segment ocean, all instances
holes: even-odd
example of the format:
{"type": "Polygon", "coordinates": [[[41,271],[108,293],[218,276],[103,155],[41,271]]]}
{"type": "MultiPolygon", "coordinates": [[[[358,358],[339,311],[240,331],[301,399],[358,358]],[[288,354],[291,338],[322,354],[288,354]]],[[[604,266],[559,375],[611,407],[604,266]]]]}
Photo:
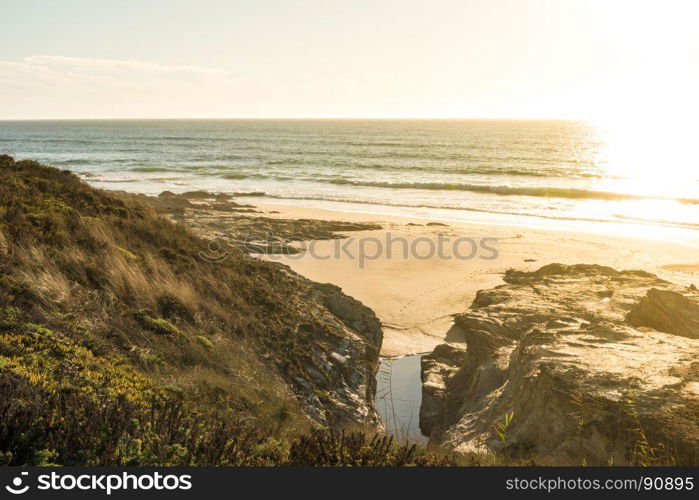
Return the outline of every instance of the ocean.
{"type": "Polygon", "coordinates": [[[217,192],[252,193],[261,201],[356,208],[455,219],[477,219],[485,214],[515,221],[522,217],[530,221],[569,221],[699,229],[699,169],[665,170],[662,164],[649,169],[634,163],[634,155],[619,155],[615,144],[598,128],[587,123],[570,121],[440,120],[84,120],[75,121],[0,121],[0,152],[22,159],[28,158],[75,172],[97,187],[154,194],[167,190],[178,192],[201,189],[217,192]]]}

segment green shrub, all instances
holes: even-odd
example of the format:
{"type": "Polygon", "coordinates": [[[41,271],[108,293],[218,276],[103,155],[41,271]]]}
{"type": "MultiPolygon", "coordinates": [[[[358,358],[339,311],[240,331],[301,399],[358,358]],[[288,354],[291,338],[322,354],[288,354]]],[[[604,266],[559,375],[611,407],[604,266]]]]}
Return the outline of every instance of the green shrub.
{"type": "Polygon", "coordinates": [[[182,332],[176,327],[166,320],[161,318],[153,318],[147,309],[141,309],[132,312],[132,316],[145,328],[158,334],[178,336],[183,336],[182,332]]]}
{"type": "Polygon", "coordinates": [[[196,338],[196,342],[208,350],[212,350],[213,349],[213,345],[210,340],[203,336],[197,336],[196,338]]]}

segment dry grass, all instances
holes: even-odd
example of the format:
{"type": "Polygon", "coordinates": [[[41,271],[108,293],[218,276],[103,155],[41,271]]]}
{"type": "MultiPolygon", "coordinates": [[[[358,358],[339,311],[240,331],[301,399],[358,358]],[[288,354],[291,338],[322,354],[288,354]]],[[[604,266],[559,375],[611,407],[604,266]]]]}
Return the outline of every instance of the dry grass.
{"type": "Polygon", "coordinates": [[[299,348],[312,339],[290,338],[298,329],[293,325],[308,321],[289,299],[298,294],[297,285],[267,264],[249,261],[236,254],[225,262],[213,265],[197,257],[206,246],[200,239],[157,215],[151,207],[88,187],[73,175],[29,161],[14,162],[9,156],[0,157],[0,277],[0,306],[17,306],[27,313],[32,322],[65,331],[78,344],[88,346],[95,354],[123,360],[154,381],[168,379],[168,384],[202,407],[235,407],[251,418],[263,419],[286,408],[294,417],[287,420],[289,428],[305,428],[309,425],[287,381],[296,374],[282,370],[281,366],[302,366],[310,350],[299,348]]]}

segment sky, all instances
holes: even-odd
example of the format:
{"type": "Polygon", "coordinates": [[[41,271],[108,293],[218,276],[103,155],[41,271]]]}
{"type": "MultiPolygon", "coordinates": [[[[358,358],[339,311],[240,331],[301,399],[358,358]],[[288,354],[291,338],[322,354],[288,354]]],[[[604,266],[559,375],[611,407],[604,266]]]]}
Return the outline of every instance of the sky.
{"type": "Polygon", "coordinates": [[[0,119],[298,117],[368,117],[579,118],[603,121],[644,114],[666,119],[694,112],[699,81],[699,35],[695,25],[699,10],[692,1],[556,0],[361,0],[345,1],[281,0],[252,1],[240,0],[60,1],[0,0],[0,119]]]}

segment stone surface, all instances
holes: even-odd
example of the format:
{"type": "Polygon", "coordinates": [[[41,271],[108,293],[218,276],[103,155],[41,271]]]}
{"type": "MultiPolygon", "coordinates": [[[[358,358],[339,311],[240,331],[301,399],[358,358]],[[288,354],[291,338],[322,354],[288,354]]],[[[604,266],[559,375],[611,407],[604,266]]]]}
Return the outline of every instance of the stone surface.
{"type": "Polygon", "coordinates": [[[629,312],[627,319],[633,326],[646,326],[660,331],[693,338],[699,338],[699,306],[695,301],[676,291],[651,288],[639,302],[636,307],[629,312]]]}
{"type": "Polygon", "coordinates": [[[699,343],[696,326],[699,297],[693,290],[681,288],[642,271],[619,271],[603,266],[550,264],[534,272],[507,271],[504,285],[479,292],[470,309],[456,316],[446,344],[438,346],[432,354],[422,357],[423,401],[420,426],[433,442],[444,443],[461,452],[487,452],[543,464],[655,464],[668,463],[697,464],[699,453],[699,343]],[[508,415],[512,420],[502,432],[508,415]]]}
{"type": "Polygon", "coordinates": [[[320,423],[338,425],[370,424],[378,427],[382,425],[374,407],[376,388],[376,374],[379,363],[379,353],[383,335],[380,323],[373,311],[358,301],[344,294],[339,287],[329,284],[321,284],[306,279],[288,270],[293,275],[307,288],[308,300],[308,315],[318,324],[322,325],[312,346],[313,354],[305,370],[312,382],[310,390],[305,382],[297,384],[296,390],[307,403],[307,408],[317,408],[318,412],[311,416],[320,423]],[[324,307],[315,307],[319,303],[324,307]]]}

